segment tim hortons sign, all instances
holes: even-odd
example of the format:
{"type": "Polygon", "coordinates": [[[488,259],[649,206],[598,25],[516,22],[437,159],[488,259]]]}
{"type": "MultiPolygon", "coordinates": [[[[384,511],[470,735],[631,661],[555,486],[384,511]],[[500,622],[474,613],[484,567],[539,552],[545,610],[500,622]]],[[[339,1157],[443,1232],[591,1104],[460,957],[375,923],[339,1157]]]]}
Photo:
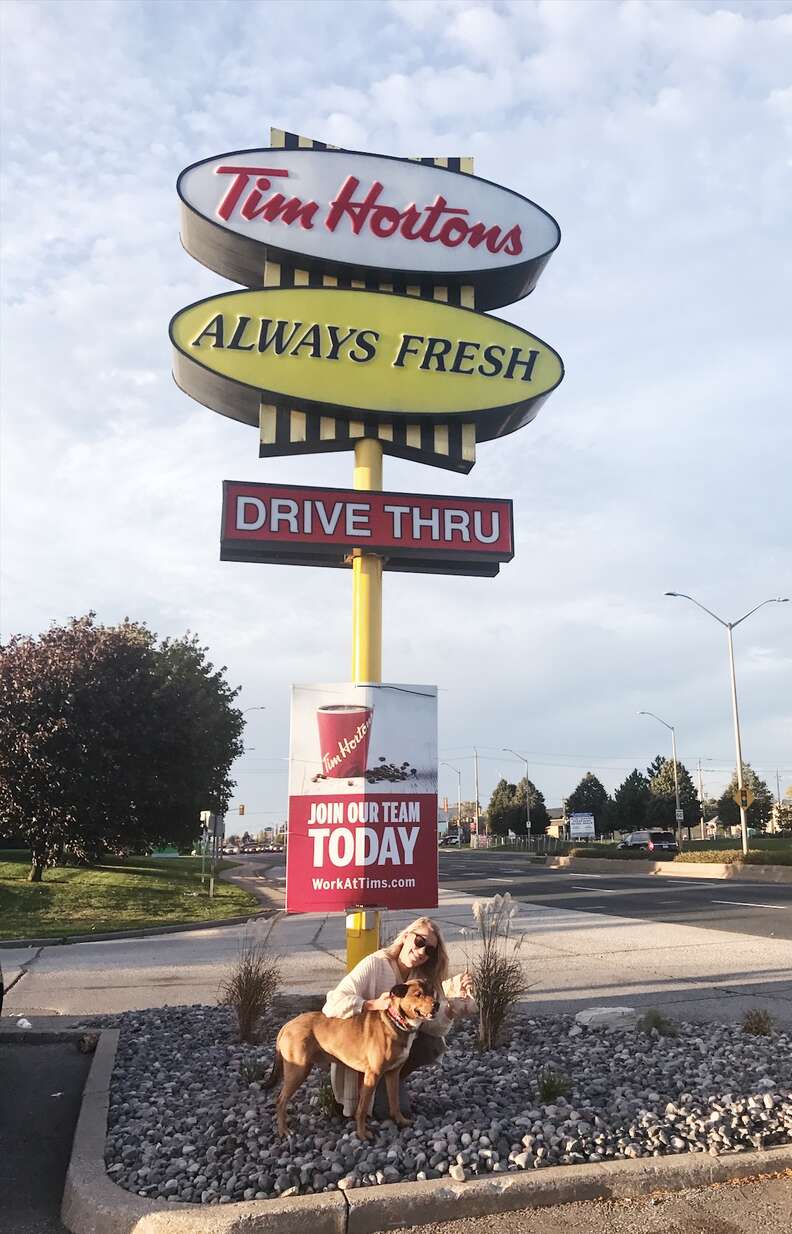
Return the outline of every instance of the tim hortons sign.
{"type": "Polygon", "coordinates": [[[351,550],[362,547],[381,556],[386,570],[492,577],[498,573],[500,563],[513,557],[513,529],[512,504],[510,500],[454,497],[226,481],[223,486],[223,506],[220,555],[222,560],[340,567],[351,564],[351,550]]]}
{"type": "Polygon", "coordinates": [[[248,287],[262,286],[265,262],[286,262],[318,275],[335,275],[342,279],[394,280],[394,291],[427,280],[474,288],[477,308],[489,310],[514,301],[530,293],[560,239],[559,225],[547,212],[524,196],[478,177],[406,159],[340,150],[266,148],[231,152],[197,162],[182,171],[176,186],[181,200],[181,238],[187,252],[214,271],[248,287]]]}
{"type": "Polygon", "coordinates": [[[482,313],[434,301],[366,291],[303,287],[226,293],[195,303],[176,314],[170,323],[175,380],[187,394],[214,410],[249,424],[258,424],[262,399],[312,413],[341,416],[370,423],[407,419],[447,424],[460,421],[474,424],[477,441],[489,440],[513,431],[532,421],[545,398],[563,379],[563,363],[553,348],[520,327],[482,313]]]}

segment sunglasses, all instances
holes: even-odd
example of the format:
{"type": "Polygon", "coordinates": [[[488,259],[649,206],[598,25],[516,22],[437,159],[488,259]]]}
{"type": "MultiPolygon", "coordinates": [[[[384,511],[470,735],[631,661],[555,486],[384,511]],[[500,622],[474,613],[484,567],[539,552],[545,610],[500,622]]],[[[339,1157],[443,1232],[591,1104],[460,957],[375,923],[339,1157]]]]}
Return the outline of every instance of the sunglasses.
{"type": "Polygon", "coordinates": [[[413,933],[414,946],[417,950],[424,951],[429,958],[434,957],[437,951],[436,945],[431,945],[424,936],[418,933],[413,933]]]}

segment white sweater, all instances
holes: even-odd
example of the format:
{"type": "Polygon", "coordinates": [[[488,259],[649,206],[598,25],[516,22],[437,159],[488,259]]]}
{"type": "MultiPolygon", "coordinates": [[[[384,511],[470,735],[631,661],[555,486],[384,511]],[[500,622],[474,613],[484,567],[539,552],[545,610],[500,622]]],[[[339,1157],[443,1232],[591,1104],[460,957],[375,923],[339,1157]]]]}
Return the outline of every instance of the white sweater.
{"type": "MultiPolygon", "coordinates": [[[[374,999],[404,980],[399,971],[396,961],[388,956],[384,950],[379,950],[361,960],[328,995],[322,1010],[324,1015],[331,1018],[349,1018],[360,1013],[366,1000],[374,999]]],[[[344,1115],[353,1116],[357,1107],[359,1078],[358,1073],[337,1062],[331,1065],[331,1083],[336,1100],[344,1106],[344,1115]]],[[[448,1001],[444,1000],[434,1019],[421,1022],[420,1030],[436,1036],[445,1036],[451,1027],[453,1012],[448,1001]]],[[[451,996],[458,991],[459,977],[443,981],[443,993],[451,996]]],[[[419,969],[409,976],[420,977],[419,969]]]]}

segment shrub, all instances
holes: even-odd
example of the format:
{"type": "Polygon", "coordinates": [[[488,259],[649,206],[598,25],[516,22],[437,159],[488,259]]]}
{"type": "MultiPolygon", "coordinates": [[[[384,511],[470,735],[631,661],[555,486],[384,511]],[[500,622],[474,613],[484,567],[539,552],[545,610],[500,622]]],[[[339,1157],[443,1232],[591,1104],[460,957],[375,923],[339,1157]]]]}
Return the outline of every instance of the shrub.
{"type": "Polygon", "coordinates": [[[556,1071],[552,1068],[545,1068],[539,1077],[538,1086],[538,1096],[543,1104],[548,1104],[560,1097],[567,1097],[571,1090],[571,1081],[564,1073],[556,1071]]]}
{"type": "Polygon", "coordinates": [[[657,1008],[649,1008],[638,1022],[638,1030],[649,1035],[654,1030],[661,1036],[678,1037],[678,1029],[672,1020],[667,1017],[657,1008]]]}
{"type": "Polygon", "coordinates": [[[771,1036],[774,1029],[774,1020],[771,1014],[765,1009],[757,1009],[746,1012],[742,1020],[742,1029],[744,1033],[757,1036],[771,1036]]]}
{"type": "Polygon", "coordinates": [[[568,855],[577,858],[599,858],[624,860],[654,860],[651,854],[643,850],[627,849],[620,850],[617,845],[603,844],[591,844],[571,848],[568,855]]]}
{"type": "Polygon", "coordinates": [[[714,850],[708,849],[686,850],[676,856],[675,860],[684,863],[707,863],[712,862],[730,864],[741,862],[743,856],[741,849],[722,849],[714,850]]]}
{"type": "Polygon", "coordinates": [[[271,1070],[271,1066],[261,1060],[254,1058],[242,1059],[240,1066],[240,1076],[245,1084],[250,1084],[256,1082],[261,1082],[267,1078],[271,1070]]]}
{"type": "Polygon", "coordinates": [[[479,1046],[485,1050],[494,1049],[510,1010],[528,987],[518,955],[524,936],[512,934],[512,922],[518,911],[518,906],[512,902],[510,893],[503,896],[497,895],[491,900],[475,900],[472,907],[481,941],[481,951],[469,965],[473,981],[474,994],[479,1010],[479,1046]]]}
{"type": "Polygon", "coordinates": [[[221,985],[220,1002],[231,1007],[236,1017],[239,1037],[241,1042],[252,1042],[256,1040],[257,1026],[260,1019],[268,1009],[281,984],[280,958],[271,948],[272,933],[278,919],[277,915],[270,922],[262,936],[245,934],[241,943],[239,954],[228,976],[221,985]]]}
{"type": "Polygon", "coordinates": [[[329,1075],[324,1075],[321,1081],[312,1100],[312,1104],[316,1106],[322,1115],[327,1119],[338,1117],[338,1103],[336,1102],[329,1075]]]}

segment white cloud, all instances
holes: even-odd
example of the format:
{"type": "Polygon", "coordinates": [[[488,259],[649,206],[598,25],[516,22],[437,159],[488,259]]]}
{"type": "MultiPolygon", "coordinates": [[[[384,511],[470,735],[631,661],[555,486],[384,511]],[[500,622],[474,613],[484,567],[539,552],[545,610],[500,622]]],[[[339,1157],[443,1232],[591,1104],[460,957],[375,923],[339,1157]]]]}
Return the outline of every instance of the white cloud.
{"type": "MultiPolygon", "coordinates": [[[[538,780],[553,804],[591,764],[615,784],[624,765],[645,765],[664,740],[634,714],[645,707],[676,721],[683,760],[705,758],[712,786],[728,777],[731,736],[725,648],[713,622],[661,593],[685,589],[732,618],[765,596],[789,589],[790,457],[788,313],[792,11],[791,4],[629,3],[232,3],[223,5],[6,3],[4,25],[3,631],[34,630],[94,606],[105,621],[131,614],[167,634],[195,628],[244,689],[243,705],[268,704],[250,719],[252,745],[239,782],[251,812],[283,809],[283,776],[252,774],[286,752],[288,688],[292,680],[341,679],[348,673],[349,581],[347,574],[218,562],[219,483],[233,477],[344,485],[352,471],[348,455],[259,463],[254,432],[190,403],[172,384],[166,327],[174,310],[228,285],[189,259],[179,247],[175,176],[191,160],[266,141],[270,122],[345,145],[402,154],[471,153],[481,174],[515,188],[551,210],[561,222],[563,241],[531,299],[501,311],[558,347],[568,378],[525,432],[482,447],[474,474],[464,479],[388,460],[385,481],[390,488],[514,496],[519,552],[496,581],[387,576],[385,672],[394,679],[437,681],[441,688],[441,746],[461,759],[476,745],[493,748],[482,765],[483,794],[506,765],[499,749],[510,744],[536,758],[538,780]]],[[[766,608],[735,635],[746,754],[759,767],[789,764],[790,606],[766,608]]]]}

